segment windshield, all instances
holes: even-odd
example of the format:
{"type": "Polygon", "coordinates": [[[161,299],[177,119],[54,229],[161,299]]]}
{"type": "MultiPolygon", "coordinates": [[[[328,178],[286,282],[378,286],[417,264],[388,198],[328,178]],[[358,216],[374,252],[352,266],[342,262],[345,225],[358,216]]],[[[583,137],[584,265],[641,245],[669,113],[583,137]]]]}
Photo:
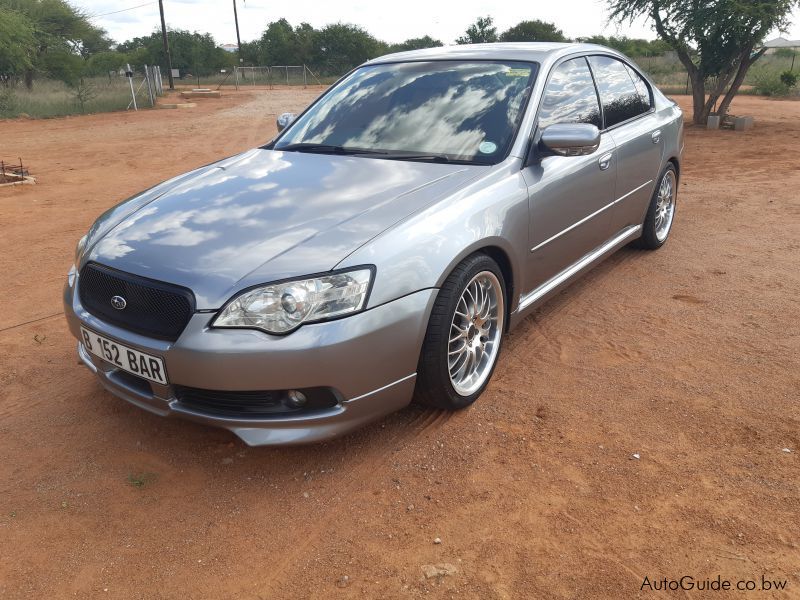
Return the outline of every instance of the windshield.
{"type": "Polygon", "coordinates": [[[363,156],[414,160],[439,159],[494,164],[507,155],[525,108],[535,76],[536,64],[528,62],[463,61],[429,61],[370,65],[358,68],[326,94],[292,125],[273,147],[277,150],[330,151],[333,147],[340,152],[370,150],[363,156]]]}

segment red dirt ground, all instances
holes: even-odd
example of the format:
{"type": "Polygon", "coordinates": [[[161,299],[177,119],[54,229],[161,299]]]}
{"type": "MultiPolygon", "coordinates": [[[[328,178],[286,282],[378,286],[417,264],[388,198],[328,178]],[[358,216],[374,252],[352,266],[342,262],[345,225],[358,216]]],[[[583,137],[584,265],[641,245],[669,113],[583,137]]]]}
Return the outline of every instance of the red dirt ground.
{"type": "MultiPolygon", "coordinates": [[[[676,578],[789,581],[778,597],[800,597],[799,469],[800,433],[800,103],[740,96],[732,112],[755,115],[756,127],[745,134],[689,128],[676,222],[669,243],[657,253],[623,250],[539,310],[508,337],[498,369],[485,395],[471,408],[453,415],[411,407],[346,438],[306,448],[250,449],[224,431],[152,416],[107,394],[77,358],[61,312],[60,293],[76,242],[101,211],[160,180],[264,142],[273,135],[275,114],[305,106],[319,89],[231,92],[187,110],[142,111],[39,121],[0,121],[0,156],[22,157],[39,184],[0,190],[0,592],[2,598],[523,598],[614,598],[660,596],[640,588],[644,579],[676,578]],[[422,566],[445,564],[450,574],[426,578],[422,566]]],[[[731,591],[713,597],[760,597],[731,591]]]]}

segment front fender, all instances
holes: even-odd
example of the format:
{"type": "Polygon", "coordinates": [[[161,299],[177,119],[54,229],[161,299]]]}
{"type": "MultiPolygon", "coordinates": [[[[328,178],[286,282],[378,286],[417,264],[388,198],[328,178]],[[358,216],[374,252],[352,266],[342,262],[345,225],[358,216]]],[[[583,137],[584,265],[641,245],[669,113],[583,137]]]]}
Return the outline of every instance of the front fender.
{"type": "MultiPolygon", "coordinates": [[[[501,251],[507,258],[515,289],[525,289],[521,278],[525,270],[522,263],[527,246],[529,225],[527,188],[521,176],[519,159],[512,159],[492,169],[462,189],[402,221],[369,242],[336,266],[341,268],[363,264],[376,264],[377,270],[369,303],[370,308],[423,289],[439,288],[456,265],[472,253],[488,247],[501,251]]],[[[511,311],[516,307],[516,298],[508,298],[511,311]]]]}

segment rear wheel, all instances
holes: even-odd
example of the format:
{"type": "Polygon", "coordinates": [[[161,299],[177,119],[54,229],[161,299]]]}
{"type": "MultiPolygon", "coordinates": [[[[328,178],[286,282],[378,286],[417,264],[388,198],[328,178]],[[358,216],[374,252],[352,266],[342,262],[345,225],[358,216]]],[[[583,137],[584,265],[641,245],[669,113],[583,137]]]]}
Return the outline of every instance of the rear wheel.
{"type": "Polygon", "coordinates": [[[661,247],[666,241],[669,235],[675,215],[677,192],[677,175],[673,163],[668,163],[662,174],[656,187],[643,224],[642,235],[633,245],[645,249],[656,249],[661,247]]]}
{"type": "Polygon", "coordinates": [[[418,371],[416,399],[426,405],[447,410],[456,410],[472,404],[484,390],[494,370],[500,349],[505,321],[505,285],[501,270],[493,259],[483,254],[476,254],[467,258],[454,269],[441,288],[434,305],[422,349],[418,371]]]}

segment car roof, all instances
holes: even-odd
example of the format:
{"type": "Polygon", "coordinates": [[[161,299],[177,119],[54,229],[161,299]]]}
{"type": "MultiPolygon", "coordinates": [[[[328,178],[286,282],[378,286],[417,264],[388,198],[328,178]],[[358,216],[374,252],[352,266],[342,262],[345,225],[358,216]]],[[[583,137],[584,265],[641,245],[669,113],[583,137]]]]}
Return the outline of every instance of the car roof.
{"type": "Polygon", "coordinates": [[[618,54],[617,52],[603,46],[593,44],[542,42],[506,42],[443,46],[389,54],[370,60],[365,64],[371,64],[406,61],[429,60],[517,60],[543,63],[571,53],[580,52],[600,51],[605,53],[618,54]]]}

